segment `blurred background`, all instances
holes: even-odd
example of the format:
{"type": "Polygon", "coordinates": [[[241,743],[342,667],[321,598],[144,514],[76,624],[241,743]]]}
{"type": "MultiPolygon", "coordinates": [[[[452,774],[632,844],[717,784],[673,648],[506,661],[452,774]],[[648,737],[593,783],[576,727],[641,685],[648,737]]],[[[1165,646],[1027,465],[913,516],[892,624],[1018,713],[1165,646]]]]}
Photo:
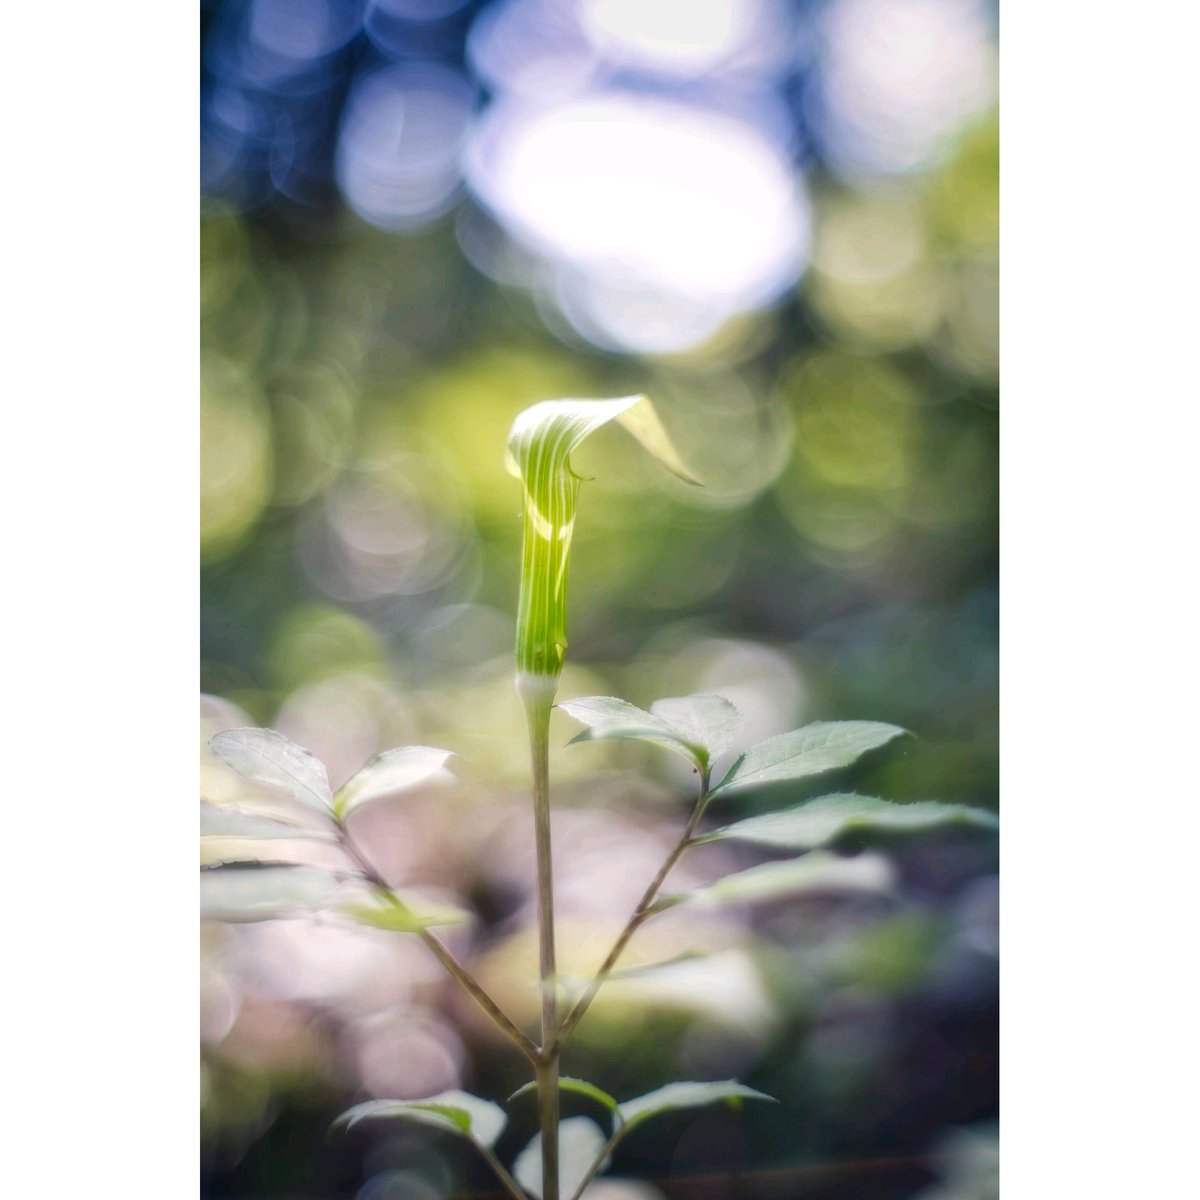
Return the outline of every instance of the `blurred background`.
{"type": "MultiPolygon", "coordinates": [[[[996,805],[997,158],[995,11],[974,0],[228,0],[202,4],[202,740],[233,725],[270,724],[321,756],[335,786],[381,748],[420,742],[455,750],[457,782],[364,810],[358,832],[390,879],[470,907],[475,920],[446,936],[515,1017],[537,1021],[527,751],[511,675],[521,493],[502,465],[506,432],[517,411],[543,398],[648,393],[705,488],[678,485],[614,429],[597,435],[578,458],[585,484],[575,542],[565,696],[614,693],[644,706],[660,696],[719,691],[747,715],[742,745],[813,719],[863,718],[901,723],[918,738],[796,798],[846,785],[886,797],[996,805]]],[[[996,1195],[997,846],[985,832],[949,831],[867,848],[892,864],[888,887],[664,914],[639,933],[624,964],[646,967],[602,991],[564,1066],[625,1099],[672,1079],[739,1077],[782,1103],[680,1114],[628,1139],[593,1200],[770,1198],[980,1200],[996,1195]]],[[[463,1088],[500,1101],[525,1080],[524,1063],[493,1035],[417,940],[317,917],[202,929],[203,1192],[215,1198],[427,1200],[497,1192],[471,1151],[413,1127],[326,1139],[327,1123],[350,1102],[463,1088]]],[[[561,749],[576,728],[560,715],[553,761],[560,951],[566,973],[595,967],[687,819],[691,777],[656,749],[615,742],[561,749]]],[[[686,857],[673,879],[677,891],[767,855],[720,846],[686,857]]],[[[204,798],[235,803],[245,785],[202,750],[204,798]]],[[[499,1152],[510,1157],[535,1131],[533,1105],[516,1103],[499,1152]]]]}

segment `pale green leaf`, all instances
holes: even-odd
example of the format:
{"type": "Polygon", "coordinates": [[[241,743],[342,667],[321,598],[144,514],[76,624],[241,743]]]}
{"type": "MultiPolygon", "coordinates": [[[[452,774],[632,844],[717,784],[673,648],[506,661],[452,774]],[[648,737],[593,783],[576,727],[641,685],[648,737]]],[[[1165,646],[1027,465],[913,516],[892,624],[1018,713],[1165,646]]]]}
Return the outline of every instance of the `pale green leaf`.
{"type": "Polygon", "coordinates": [[[598,740],[631,739],[646,741],[679,753],[696,765],[701,765],[703,748],[689,743],[683,735],[661,718],[616,697],[594,696],[559,702],[558,707],[587,727],[569,743],[598,740]]]}
{"type": "Polygon", "coordinates": [[[333,802],[334,813],[342,822],[356,809],[369,802],[388,797],[435,777],[444,775],[444,765],[453,752],[425,746],[408,746],[386,751],[376,756],[339,789],[333,802]]]}
{"type": "Polygon", "coordinates": [[[332,840],[334,835],[331,830],[296,825],[266,817],[259,814],[230,806],[202,802],[200,806],[200,832],[202,837],[253,839],[257,841],[276,839],[305,839],[332,840]]]}
{"type": "Polygon", "coordinates": [[[336,911],[362,924],[394,932],[417,933],[433,927],[457,924],[469,919],[470,913],[457,907],[444,904],[435,904],[417,897],[394,891],[384,894],[376,887],[362,899],[343,901],[336,906],[336,911]]]}
{"type": "MultiPolygon", "coordinates": [[[[619,1106],[614,1097],[596,1085],[584,1080],[567,1076],[559,1076],[559,1090],[585,1096],[598,1102],[616,1116],[619,1106]]],[[[537,1091],[536,1081],[531,1081],[520,1088],[509,1097],[509,1102],[537,1091]]]]}
{"type": "MultiPolygon", "coordinates": [[[[649,972],[656,972],[675,964],[691,961],[704,956],[704,952],[691,948],[665,958],[624,968],[614,968],[604,976],[609,985],[624,981],[635,980],[649,972]]],[[[555,978],[567,996],[575,997],[587,990],[592,982],[592,975],[571,975],[560,973],[555,978]]],[[[652,906],[650,912],[658,911],[652,906]]]]}
{"type": "MultiPolygon", "coordinates": [[[[592,1168],[608,1141],[598,1126],[587,1117],[574,1117],[561,1122],[559,1128],[559,1195],[564,1200],[573,1196],[592,1168]]],[[[513,1175],[521,1186],[539,1200],[543,1194],[541,1139],[540,1132],[520,1153],[514,1162],[513,1175]]]]}
{"type": "Polygon", "coordinates": [[[678,1013],[697,1015],[714,1024],[744,1030],[755,1028],[766,1029],[774,1018],[772,1006],[765,989],[758,964],[746,950],[730,948],[710,955],[679,959],[660,966],[648,967],[607,984],[595,1003],[609,1009],[613,1019],[621,1012],[634,1021],[644,1020],[647,1011],[678,1013]]]}
{"type": "Polygon", "coordinates": [[[735,793],[765,785],[802,779],[850,766],[865,754],[906,733],[902,728],[878,722],[847,721],[843,722],[819,722],[768,739],[749,749],[739,757],[717,787],[712,789],[713,796],[735,793]]]}
{"type": "Polygon", "coordinates": [[[215,735],[209,742],[210,748],[231,767],[244,777],[256,783],[285,791],[310,808],[327,816],[331,810],[332,800],[325,767],[311,752],[293,743],[278,731],[256,728],[226,730],[215,735]]]}
{"type": "Polygon", "coordinates": [[[735,1106],[748,1099],[775,1102],[772,1097],[732,1080],[709,1082],[681,1082],[669,1084],[654,1091],[621,1104],[619,1111],[624,1123],[624,1133],[629,1132],[649,1119],[668,1112],[705,1106],[722,1101],[735,1106]]]}
{"type": "Polygon", "coordinates": [[[524,484],[524,527],[516,654],[519,675],[555,679],[560,675],[567,646],[565,613],[569,559],[580,479],[571,469],[570,454],[590,433],[616,418],[654,457],[682,478],[696,482],[675,451],[649,401],[641,395],[608,400],[565,399],[540,402],[519,414],[510,430],[506,465],[524,484]]]}
{"type": "Polygon", "coordinates": [[[599,696],[562,701],[557,706],[588,728],[572,739],[572,743],[593,740],[632,739],[650,742],[681,754],[701,770],[706,770],[713,760],[730,746],[741,722],[739,713],[726,699],[713,695],[694,695],[655,701],[648,712],[620,698],[599,696]]]}
{"type": "Polygon", "coordinates": [[[310,860],[302,854],[298,854],[296,842],[282,842],[276,839],[257,840],[249,838],[200,837],[200,866],[205,868],[236,864],[284,864],[295,863],[302,865],[310,860]]]}
{"type": "Polygon", "coordinates": [[[692,744],[703,747],[710,762],[730,748],[742,723],[742,716],[731,703],[720,695],[698,694],[684,697],[659,699],[651,705],[651,712],[680,733],[692,744]]]}
{"type": "Polygon", "coordinates": [[[998,824],[996,816],[988,811],[961,805],[926,801],[898,804],[871,797],[851,794],[835,794],[817,798],[785,810],[751,817],[715,831],[699,840],[704,841],[736,840],[783,849],[804,850],[827,845],[847,833],[862,834],[921,831],[948,826],[966,826],[995,829],[998,824]]]}
{"type": "Polygon", "coordinates": [[[496,1104],[457,1089],[426,1098],[411,1101],[389,1100],[373,1100],[356,1105],[340,1115],[334,1123],[333,1128],[348,1131],[361,1121],[376,1118],[402,1119],[426,1125],[464,1137],[489,1150],[494,1146],[507,1121],[506,1113],[496,1104]]]}
{"type": "Polygon", "coordinates": [[[201,918],[229,922],[250,922],[268,919],[288,913],[319,909],[341,882],[333,873],[315,868],[296,866],[269,866],[253,868],[229,867],[201,871],[201,918]]]}
{"type": "Polygon", "coordinates": [[[851,892],[883,893],[889,890],[895,882],[894,870],[885,858],[872,854],[844,857],[818,851],[795,859],[765,863],[725,877],[704,887],[685,893],[663,896],[654,907],[656,911],[686,902],[711,905],[769,900],[788,896],[836,894],[851,892]]]}

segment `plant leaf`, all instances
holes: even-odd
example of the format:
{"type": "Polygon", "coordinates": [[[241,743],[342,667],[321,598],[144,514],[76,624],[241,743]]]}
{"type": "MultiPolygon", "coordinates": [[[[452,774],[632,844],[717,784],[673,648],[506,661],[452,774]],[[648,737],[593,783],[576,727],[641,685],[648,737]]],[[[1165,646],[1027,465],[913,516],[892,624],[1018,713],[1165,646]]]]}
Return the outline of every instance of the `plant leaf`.
{"type": "Polygon", "coordinates": [[[317,910],[341,882],[332,872],[302,866],[264,866],[252,868],[227,867],[201,871],[201,917],[205,919],[233,922],[249,922],[269,919],[289,912],[317,910]]]}
{"type": "MultiPolygon", "coordinates": [[[[609,1093],[588,1081],[567,1076],[559,1076],[559,1090],[585,1096],[598,1102],[611,1112],[614,1116],[618,1114],[619,1104],[609,1093]]],[[[510,1102],[532,1092],[536,1092],[537,1086],[536,1081],[531,1081],[520,1088],[509,1097],[510,1102]]]]}
{"type": "Polygon", "coordinates": [[[558,707],[587,727],[568,744],[596,740],[627,739],[642,740],[664,747],[682,755],[697,766],[702,765],[704,753],[703,746],[690,744],[682,734],[663,719],[616,697],[596,696],[558,702],[558,707]]]}
{"type": "Polygon", "coordinates": [[[209,747],[238,773],[253,782],[285,791],[310,808],[327,816],[331,811],[332,800],[325,767],[311,752],[293,743],[278,731],[256,728],[244,728],[219,732],[209,742],[209,747]]]}
{"type": "Polygon", "coordinates": [[[749,749],[741,755],[711,794],[730,794],[769,784],[806,778],[851,765],[865,754],[904,734],[902,728],[879,722],[846,721],[842,722],[819,722],[768,739],[749,749]]]}
{"type": "Polygon", "coordinates": [[[863,833],[921,831],[944,826],[959,825],[994,829],[999,825],[996,816],[988,811],[961,805],[926,801],[898,804],[871,797],[852,794],[833,794],[807,801],[789,809],[748,818],[717,830],[698,840],[702,842],[736,840],[784,849],[803,850],[828,845],[846,832],[863,833]]]}
{"type": "Polygon", "coordinates": [[[202,866],[214,866],[222,864],[256,862],[288,862],[295,854],[294,843],[329,842],[333,836],[331,831],[294,825],[264,817],[251,812],[202,803],[200,818],[200,857],[202,866]],[[294,844],[280,851],[280,842],[294,844]]]}
{"type": "Polygon", "coordinates": [[[376,756],[339,789],[333,801],[333,810],[338,820],[343,821],[355,810],[364,804],[390,796],[440,774],[452,752],[425,746],[407,746],[386,751],[376,756]]]}
{"type": "Polygon", "coordinates": [[[719,1102],[726,1102],[736,1106],[743,1100],[749,1099],[776,1102],[774,1098],[732,1080],[709,1082],[679,1082],[670,1084],[619,1105],[625,1134],[651,1118],[668,1112],[704,1106],[719,1102]]]}
{"type": "MultiPolygon", "coordinates": [[[[615,968],[605,974],[605,980],[610,984],[637,979],[651,972],[656,972],[679,963],[684,963],[705,957],[705,953],[698,949],[684,950],[665,958],[624,968],[615,968]]],[[[561,986],[568,997],[576,997],[588,989],[592,982],[592,976],[566,975],[560,972],[556,977],[557,983],[561,986]]],[[[659,911],[652,905],[649,912],[659,911]]]]}
{"type": "Polygon", "coordinates": [[[339,1116],[332,1125],[335,1130],[349,1131],[362,1120],[377,1118],[398,1118],[426,1125],[464,1137],[489,1150],[493,1147],[508,1120],[504,1110],[497,1104],[458,1090],[451,1090],[427,1098],[409,1101],[391,1100],[374,1100],[355,1105],[339,1116]]]}
{"type": "Polygon", "coordinates": [[[362,924],[394,932],[417,933],[433,927],[461,923],[471,917],[468,912],[455,906],[433,904],[418,898],[393,891],[385,894],[375,887],[367,898],[337,904],[336,911],[362,924]]]}
{"type": "MultiPolygon", "coordinates": [[[[572,1197],[589,1172],[608,1141],[598,1126],[587,1117],[574,1117],[561,1121],[559,1128],[559,1194],[562,1200],[572,1197]]],[[[518,1183],[539,1200],[543,1194],[541,1139],[540,1132],[521,1152],[514,1162],[513,1173],[518,1183]]]]}
{"type": "Polygon", "coordinates": [[[202,802],[200,806],[200,836],[227,839],[244,838],[258,841],[273,839],[315,839],[329,841],[333,836],[329,830],[296,825],[262,816],[256,813],[229,806],[202,802]]]}
{"type": "Polygon", "coordinates": [[[773,1019],[774,1010],[765,990],[758,964],[746,949],[726,949],[711,954],[673,960],[661,966],[650,966],[609,983],[597,1002],[609,1006],[612,1014],[627,1012],[634,1019],[643,1019],[647,1010],[699,1016],[716,1025],[733,1029],[765,1028],[773,1019]]]}
{"type": "Polygon", "coordinates": [[[524,484],[524,527],[516,654],[518,675],[558,679],[566,653],[565,609],[569,558],[580,479],[570,468],[570,454],[588,435],[615,418],[658,460],[686,481],[697,482],[678,457],[649,401],[642,395],[606,400],[562,399],[535,404],[518,415],[510,431],[507,449],[507,467],[524,484]]]}
{"type": "Polygon", "coordinates": [[[710,762],[730,748],[742,723],[741,714],[729,701],[718,695],[698,694],[684,697],[660,699],[651,704],[651,713],[665,721],[694,745],[703,747],[710,762]]]}
{"type": "Polygon", "coordinates": [[[728,876],[704,887],[685,893],[663,896],[653,908],[657,911],[685,902],[713,904],[767,900],[788,896],[853,892],[886,892],[894,883],[894,870],[886,859],[879,855],[865,854],[854,857],[843,857],[823,852],[815,852],[793,859],[765,863],[728,876]]]}

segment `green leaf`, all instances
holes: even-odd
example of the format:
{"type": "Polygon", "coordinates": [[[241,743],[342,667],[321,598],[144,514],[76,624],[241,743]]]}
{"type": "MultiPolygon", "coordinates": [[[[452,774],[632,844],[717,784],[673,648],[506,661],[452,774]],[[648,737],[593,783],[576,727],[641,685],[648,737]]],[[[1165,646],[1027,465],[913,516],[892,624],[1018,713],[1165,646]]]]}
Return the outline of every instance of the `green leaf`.
{"type": "Polygon", "coordinates": [[[888,861],[879,855],[867,854],[851,857],[842,857],[822,852],[816,852],[794,859],[765,863],[728,876],[702,888],[688,892],[661,897],[653,909],[658,911],[686,902],[711,905],[776,899],[789,896],[851,892],[886,892],[894,884],[894,872],[888,861]]]}
{"type": "MultiPolygon", "coordinates": [[[[695,949],[683,950],[666,958],[623,968],[615,968],[605,974],[605,980],[610,984],[637,979],[649,973],[656,972],[676,964],[689,962],[706,956],[703,951],[695,949]]],[[[586,991],[592,983],[592,975],[568,975],[560,972],[555,978],[568,997],[576,997],[586,991]]],[[[653,905],[649,911],[653,912],[657,909],[653,905]]]]}
{"type": "Polygon", "coordinates": [[[296,745],[275,730],[244,727],[219,733],[209,741],[209,747],[239,774],[253,782],[285,791],[310,808],[327,816],[331,812],[332,800],[325,767],[309,750],[296,745]]]}
{"type": "Polygon", "coordinates": [[[742,792],[764,785],[806,778],[850,766],[865,754],[904,734],[904,729],[880,722],[847,721],[843,722],[819,722],[768,739],[749,749],[736,761],[717,787],[712,789],[713,796],[742,792]]]}
{"type": "MultiPolygon", "coordinates": [[[[559,1128],[559,1193],[561,1200],[569,1200],[582,1183],[606,1145],[607,1140],[598,1126],[587,1117],[574,1117],[561,1122],[559,1128]]],[[[519,1154],[514,1163],[513,1174],[519,1184],[539,1200],[543,1194],[541,1139],[540,1132],[519,1154]]]]}
{"type": "Polygon", "coordinates": [[[453,1090],[423,1099],[409,1101],[391,1100],[373,1100],[356,1105],[340,1115],[332,1125],[335,1130],[349,1131],[362,1120],[381,1118],[401,1119],[422,1124],[461,1136],[489,1150],[494,1146],[507,1121],[506,1113],[497,1104],[458,1090],[453,1090]]]}
{"type": "Polygon", "coordinates": [[[287,861],[291,854],[279,851],[279,842],[330,842],[335,838],[331,828],[322,829],[291,824],[239,809],[202,802],[200,808],[200,864],[206,867],[236,863],[287,861]]]}
{"type": "Polygon", "coordinates": [[[443,773],[443,769],[452,752],[425,746],[409,746],[386,751],[376,756],[340,788],[332,804],[337,819],[343,821],[356,809],[369,802],[387,797],[443,773]]]}
{"type": "Polygon", "coordinates": [[[619,1105],[626,1134],[649,1119],[668,1112],[704,1106],[721,1101],[736,1106],[746,1099],[776,1102],[774,1098],[732,1080],[709,1082],[680,1082],[671,1084],[619,1105]]]}
{"type": "Polygon", "coordinates": [[[696,765],[700,765],[704,749],[689,743],[683,735],[664,720],[619,698],[596,696],[558,702],[557,707],[588,727],[571,740],[570,744],[587,741],[621,739],[633,739],[647,741],[681,754],[696,765]]]}
{"type": "Polygon", "coordinates": [[[303,865],[307,860],[302,857],[297,861],[294,845],[281,850],[279,842],[274,840],[257,840],[246,838],[200,837],[200,866],[204,869],[236,864],[284,865],[292,864],[303,865]]]}
{"type": "Polygon", "coordinates": [[[375,887],[368,896],[360,900],[343,902],[337,905],[336,911],[362,924],[394,932],[417,933],[433,927],[461,923],[470,918],[470,913],[451,905],[436,905],[418,898],[393,891],[385,894],[375,887]]]}
{"type": "Polygon", "coordinates": [[[699,694],[684,697],[660,699],[651,705],[651,713],[666,721],[693,744],[703,747],[709,761],[718,757],[731,747],[742,722],[741,714],[729,701],[719,695],[699,694]]]}
{"type": "Polygon", "coordinates": [[[305,839],[332,840],[333,834],[329,830],[297,825],[269,818],[235,807],[202,802],[200,806],[200,836],[227,839],[252,839],[258,841],[276,839],[305,839]]]}
{"type": "Polygon", "coordinates": [[[851,794],[834,794],[810,800],[789,809],[748,818],[717,830],[698,840],[704,842],[735,840],[784,849],[803,850],[827,845],[849,832],[864,834],[919,831],[955,825],[994,829],[999,825],[996,816],[985,810],[960,805],[926,801],[898,804],[871,797],[851,794]]]}
{"type": "Polygon", "coordinates": [[[739,713],[727,700],[714,694],[655,700],[649,712],[619,698],[599,696],[560,701],[558,707],[587,727],[571,743],[593,740],[632,739],[650,742],[681,754],[701,770],[706,770],[713,759],[729,747],[741,722],[739,713]]]}
{"type": "MultiPolygon", "coordinates": [[[[576,1078],[565,1076],[559,1076],[559,1090],[585,1096],[598,1102],[616,1116],[619,1108],[618,1102],[608,1093],[592,1083],[576,1078]]],[[[531,1081],[520,1088],[509,1097],[509,1103],[537,1090],[536,1081],[531,1081]]]]}
{"type": "Polygon", "coordinates": [[[524,527],[516,654],[518,675],[556,679],[561,672],[567,645],[565,615],[569,559],[580,480],[570,467],[570,454],[584,439],[607,422],[616,419],[661,463],[688,482],[697,482],[680,460],[649,401],[641,395],[608,400],[565,399],[541,402],[519,413],[511,429],[507,449],[507,468],[524,484],[524,527]]]}
{"type": "Polygon", "coordinates": [[[320,869],[300,866],[265,866],[252,868],[218,868],[201,871],[201,917],[205,919],[233,922],[250,922],[264,920],[293,912],[316,910],[331,895],[341,881],[334,874],[320,869]]]}

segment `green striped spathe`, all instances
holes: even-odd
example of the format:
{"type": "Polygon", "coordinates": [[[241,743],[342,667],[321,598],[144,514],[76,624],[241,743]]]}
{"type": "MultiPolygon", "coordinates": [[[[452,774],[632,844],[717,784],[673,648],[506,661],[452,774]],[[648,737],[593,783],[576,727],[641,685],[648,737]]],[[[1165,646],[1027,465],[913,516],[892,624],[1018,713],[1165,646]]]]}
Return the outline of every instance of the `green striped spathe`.
{"type": "Polygon", "coordinates": [[[587,436],[609,421],[616,419],[655,457],[680,478],[697,483],[672,446],[649,400],[640,395],[604,400],[563,399],[538,403],[516,417],[508,438],[507,469],[524,484],[524,518],[522,564],[516,640],[517,676],[558,680],[567,650],[566,609],[568,566],[580,480],[570,467],[570,454],[587,436]]]}

